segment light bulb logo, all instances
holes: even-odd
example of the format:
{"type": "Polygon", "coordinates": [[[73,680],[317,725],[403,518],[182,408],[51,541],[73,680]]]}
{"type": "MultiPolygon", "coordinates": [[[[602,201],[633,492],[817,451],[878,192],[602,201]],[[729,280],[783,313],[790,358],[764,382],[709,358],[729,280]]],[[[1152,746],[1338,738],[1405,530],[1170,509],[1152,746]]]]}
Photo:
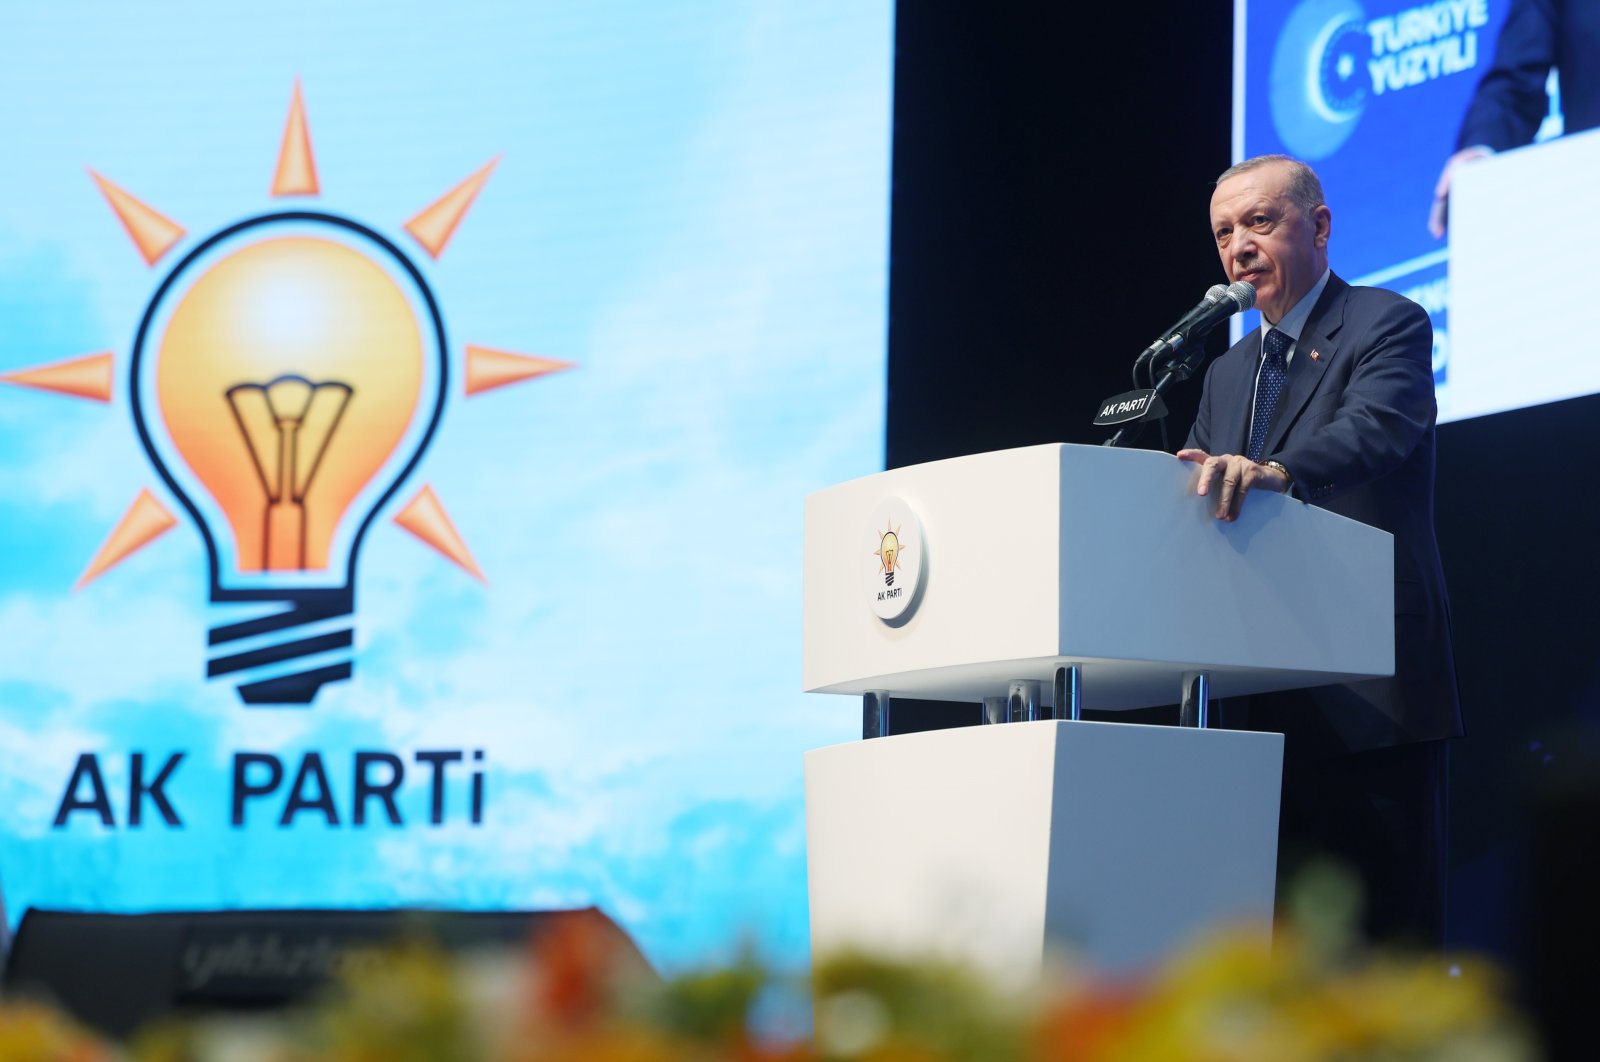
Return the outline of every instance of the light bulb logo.
{"type": "Polygon", "coordinates": [[[240,677],[239,692],[246,704],[309,704],[325,684],[351,677],[353,589],[356,557],[374,514],[415,466],[442,416],[448,368],[443,321],[420,271],[397,247],[366,226],[336,215],[294,210],[241,222],[200,243],[174,267],[149,304],[134,344],[129,390],[138,434],[160,475],[199,528],[210,558],[211,601],[225,606],[253,604],[260,613],[211,628],[208,675],[240,677]]]}
{"type": "Polygon", "coordinates": [[[921,589],[927,569],[927,547],[922,535],[920,520],[915,511],[905,500],[898,497],[881,499],[867,519],[876,548],[862,551],[857,562],[859,566],[860,592],[875,615],[891,627],[897,627],[908,621],[921,599],[921,589]]]}
{"type": "MultiPolygon", "coordinates": [[[[417,469],[443,418],[453,370],[442,313],[417,261],[378,229],[332,211],[280,210],[233,223],[185,248],[186,229],[92,170],[90,174],[148,266],[185,249],[158,285],[138,324],[125,376],[131,416],[140,443],[171,498],[190,518],[206,548],[211,603],[228,613],[210,629],[206,677],[234,682],[246,706],[310,705],[326,685],[353,677],[356,564],[367,534],[417,469]]],[[[104,352],[0,374],[1,382],[111,403],[117,354],[104,352]]],[[[142,489],[77,583],[84,587],[176,525],[178,519],[155,493],[142,489]]],[[[392,521],[482,581],[484,575],[431,485],[424,485],[392,513],[392,521]]],[[[497,165],[495,159],[406,221],[403,230],[432,260],[438,260],[497,165]]],[[[459,358],[464,397],[571,368],[572,363],[467,344],[459,358]]],[[[273,198],[321,195],[300,86],[296,83],[271,189],[273,198]]]]}
{"type": "Polygon", "coordinates": [[[897,560],[900,550],[899,533],[890,525],[879,537],[879,546],[875,553],[880,559],[880,570],[886,586],[893,586],[897,560]]]}

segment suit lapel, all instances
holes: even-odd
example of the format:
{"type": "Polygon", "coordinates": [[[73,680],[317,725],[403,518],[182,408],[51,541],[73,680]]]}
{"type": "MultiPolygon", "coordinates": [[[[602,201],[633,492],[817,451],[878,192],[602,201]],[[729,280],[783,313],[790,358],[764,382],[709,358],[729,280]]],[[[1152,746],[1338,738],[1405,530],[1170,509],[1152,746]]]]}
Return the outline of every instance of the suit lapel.
{"type": "Polygon", "coordinates": [[[1317,390],[1329,367],[1338,357],[1337,335],[1341,326],[1349,287],[1335,276],[1331,276],[1328,284],[1301,332],[1287,374],[1285,389],[1266,439],[1263,453],[1269,455],[1277,449],[1310,398],[1317,390]]]}
{"type": "Polygon", "coordinates": [[[1247,445],[1254,376],[1260,357],[1262,332],[1259,326],[1248,334],[1227,353],[1239,355],[1232,359],[1229,368],[1232,379],[1218,379],[1216,394],[1226,397],[1229,406],[1213,419],[1217,427],[1210,452],[1216,454],[1244,454],[1247,445]]]}

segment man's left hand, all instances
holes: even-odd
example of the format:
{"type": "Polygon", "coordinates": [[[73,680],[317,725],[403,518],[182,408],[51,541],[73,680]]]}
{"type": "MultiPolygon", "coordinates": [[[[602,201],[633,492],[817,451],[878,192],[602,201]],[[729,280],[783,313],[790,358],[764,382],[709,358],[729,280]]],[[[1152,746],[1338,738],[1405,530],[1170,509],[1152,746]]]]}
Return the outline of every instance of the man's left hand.
{"type": "Polygon", "coordinates": [[[1284,493],[1290,487],[1290,480],[1279,470],[1253,461],[1241,455],[1226,455],[1212,456],[1199,449],[1182,449],[1176,455],[1180,460],[1200,464],[1197,494],[1204,497],[1210,494],[1213,480],[1220,476],[1220,487],[1217,493],[1216,518],[1231,523],[1237,519],[1246,495],[1253,489],[1262,489],[1277,493],[1284,493]]]}

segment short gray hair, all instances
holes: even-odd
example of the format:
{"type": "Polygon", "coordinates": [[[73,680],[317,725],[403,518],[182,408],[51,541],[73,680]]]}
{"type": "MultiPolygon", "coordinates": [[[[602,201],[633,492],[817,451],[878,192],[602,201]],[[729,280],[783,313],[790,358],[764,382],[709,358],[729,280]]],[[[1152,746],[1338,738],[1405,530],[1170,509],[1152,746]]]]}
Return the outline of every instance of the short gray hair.
{"type": "Polygon", "coordinates": [[[1302,212],[1306,217],[1310,217],[1317,208],[1325,205],[1324,192],[1319,178],[1309,165],[1288,155],[1271,154],[1254,157],[1240,162],[1225,170],[1216,180],[1217,186],[1235,176],[1280,163],[1288,169],[1286,195],[1302,212]]]}

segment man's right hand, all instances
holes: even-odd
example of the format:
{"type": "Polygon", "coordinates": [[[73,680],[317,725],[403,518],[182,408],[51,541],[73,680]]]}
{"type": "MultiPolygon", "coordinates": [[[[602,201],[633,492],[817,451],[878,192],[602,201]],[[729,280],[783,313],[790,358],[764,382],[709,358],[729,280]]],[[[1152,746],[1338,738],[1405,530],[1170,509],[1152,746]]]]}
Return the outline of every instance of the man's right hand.
{"type": "Polygon", "coordinates": [[[1436,239],[1445,237],[1448,225],[1448,202],[1453,172],[1457,166],[1490,157],[1494,154],[1493,150],[1485,146],[1472,146],[1457,152],[1446,161],[1435,188],[1435,196],[1430,212],[1428,226],[1431,233],[1436,239]]]}
{"type": "Polygon", "coordinates": [[[1241,455],[1211,455],[1202,450],[1186,448],[1176,454],[1179,459],[1199,466],[1199,479],[1196,491],[1199,496],[1209,495],[1214,478],[1220,477],[1215,518],[1225,522],[1236,522],[1246,495],[1253,489],[1262,489],[1276,493],[1284,493],[1290,486],[1290,480],[1278,469],[1257,463],[1241,455]]]}

